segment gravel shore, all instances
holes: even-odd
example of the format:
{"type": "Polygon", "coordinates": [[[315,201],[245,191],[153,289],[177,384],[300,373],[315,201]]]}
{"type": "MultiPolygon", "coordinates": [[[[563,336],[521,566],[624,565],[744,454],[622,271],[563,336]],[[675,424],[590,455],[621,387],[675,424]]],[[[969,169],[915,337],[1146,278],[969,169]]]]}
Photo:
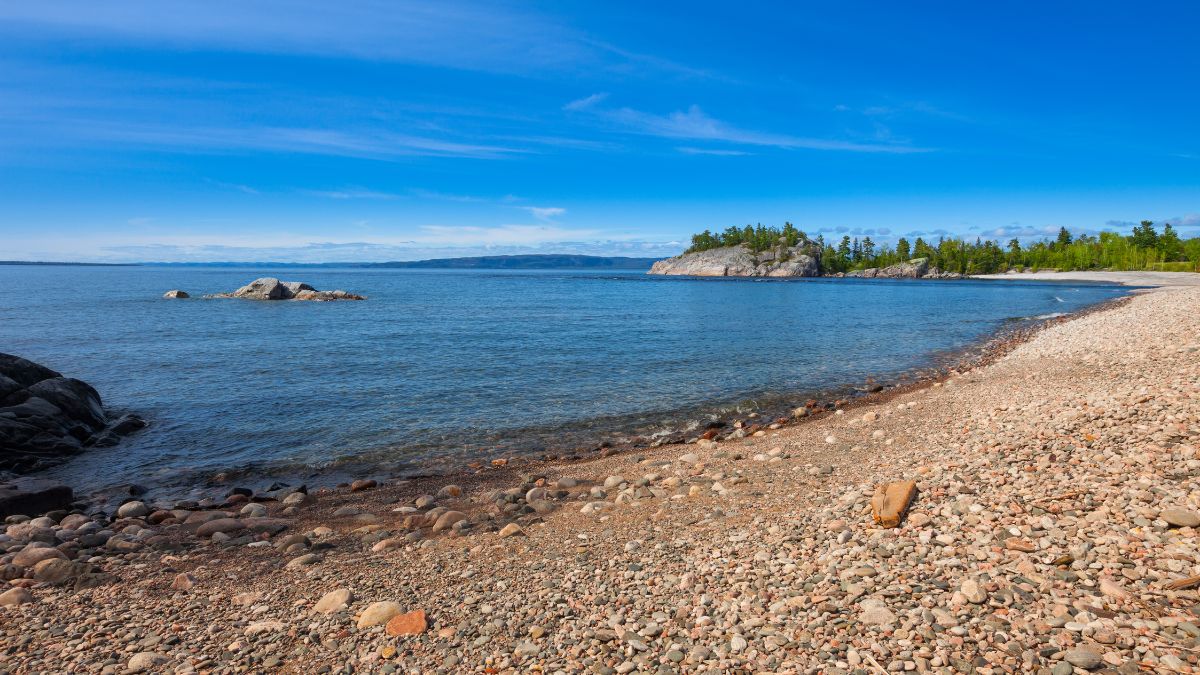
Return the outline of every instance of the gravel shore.
{"type": "Polygon", "coordinates": [[[1200,651],[1200,551],[1200,288],[1174,288],[1132,297],[1109,308],[1050,326],[996,361],[929,386],[800,424],[757,430],[738,440],[677,445],[571,463],[481,469],[476,476],[354,486],[259,503],[236,497],[220,508],[129,502],[114,521],[61,514],[10,524],[0,540],[7,590],[0,598],[0,669],[9,672],[752,673],[1007,672],[1195,672],[1200,651]],[[868,506],[876,484],[913,479],[920,491],[899,528],[876,528],[868,506]]]}
{"type": "Polygon", "coordinates": [[[1100,282],[1113,283],[1131,286],[1166,287],[1185,286],[1200,286],[1200,273],[1190,272],[1122,271],[1094,271],[1070,271],[1062,272],[1046,271],[1006,274],[975,275],[970,278],[996,280],[1082,282],[1100,282]]]}

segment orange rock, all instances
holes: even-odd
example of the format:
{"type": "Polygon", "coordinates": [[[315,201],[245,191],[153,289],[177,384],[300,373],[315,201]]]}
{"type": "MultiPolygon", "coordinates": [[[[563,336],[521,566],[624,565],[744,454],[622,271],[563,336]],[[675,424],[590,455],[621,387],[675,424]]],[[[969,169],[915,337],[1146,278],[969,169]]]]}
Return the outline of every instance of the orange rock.
{"type": "Polygon", "coordinates": [[[1010,550],[1029,553],[1037,551],[1036,545],[1030,541],[1016,537],[1011,537],[1005,540],[1005,547],[1010,550]]]}
{"type": "Polygon", "coordinates": [[[427,628],[427,624],[425,612],[422,609],[404,614],[397,615],[388,621],[385,628],[386,633],[390,636],[408,636],[422,634],[427,628]]]}
{"type": "Polygon", "coordinates": [[[874,521],[881,526],[888,528],[898,527],[909,505],[916,495],[917,489],[914,481],[901,481],[878,486],[874,495],[871,500],[871,508],[874,521]]]}

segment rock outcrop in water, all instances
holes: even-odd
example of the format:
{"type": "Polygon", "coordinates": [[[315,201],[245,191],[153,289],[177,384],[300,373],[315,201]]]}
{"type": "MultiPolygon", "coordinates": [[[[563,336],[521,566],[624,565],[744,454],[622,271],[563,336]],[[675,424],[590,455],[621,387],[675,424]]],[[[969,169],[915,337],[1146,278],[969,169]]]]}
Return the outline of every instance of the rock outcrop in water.
{"type": "Polygon", "coordinates": [[[792,247],[780,246],[772,250],[757,253],[744,245],[711,249],[686,254],[655,262],[648,274],[703,276],[790,277],[816,277],[821,275],[820,254],[816,246],[807,240],[792,247]]]}
{"type": "Polygon", "coordinates": [[[276,278],[259,278],[231,293],[216,294],[206,297],[219,298],[238,298],[256,300],[296,300],[319,301],[352,300],[366,300],[365,296],[354,294],[343,290],[321,291],[306,283],[294,281],[284,282],[276,278]]]}
{"type": "Polygon", "coordinates": [[[0,353],[0,471],[27,472],[47,467],[62,461],[88,447],[115,445],[121,436],[145,427],[146,423],[135,415],[126,415],[114,421],[108,419],[96,390],[80,380],[64,377],[60,373],[20,357],[0,353]]]}

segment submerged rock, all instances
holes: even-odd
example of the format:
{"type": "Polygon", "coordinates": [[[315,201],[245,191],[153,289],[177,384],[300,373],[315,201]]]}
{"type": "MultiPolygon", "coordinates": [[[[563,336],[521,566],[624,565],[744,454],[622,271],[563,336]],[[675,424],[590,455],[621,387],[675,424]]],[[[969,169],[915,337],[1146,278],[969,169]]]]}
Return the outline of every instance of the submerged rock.
{"type": "Polygon", "coordinates": [[[99,394],[89,385],[77,379],[64,377],[60,373],[17,356],[0,353],[0,447],[5,450],[0,456],[0,469],[22,473],[46,468],[82,451],[85,447],[114,445],[122,435],[145,426],[145,422],[135,416],[126,416],[111,425],[103,408],[99,394]]]}
{"type": "Polygon", "coordinates": [[[321,291],[306,283],[293,281],[284,282],[276,278],[264,277],[255,280],[231,293],[217,294],[205,297],[218,298],[236,298],[256,300],[298,300],[321,301],[346,300],[366,300],[365,296],[354,294],[343,290],[321,291]]]}

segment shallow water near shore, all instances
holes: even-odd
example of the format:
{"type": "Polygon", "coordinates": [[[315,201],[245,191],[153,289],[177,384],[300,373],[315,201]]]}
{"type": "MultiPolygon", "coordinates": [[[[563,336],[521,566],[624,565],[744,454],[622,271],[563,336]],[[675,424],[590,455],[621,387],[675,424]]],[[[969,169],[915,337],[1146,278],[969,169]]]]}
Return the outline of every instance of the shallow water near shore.
{"type": "Polygon", "coordinates": [[[1128,292],[1115,285],[966,281],[688,279],[651,277],[636,272],[113,267],[0,267],[0,350],[29,358],[95,385],[111,410],[138,412],[152,425],[113,448],[91,450],[48,473],[86,493],[132,482],[180,491],[227,470],[250,484],[345,466],[418,473],[505,454],[594,447],[602,442],[678,431],[736,411],[783,406],[817,392],[853,387],[873,378],[888,382],[937,366],[946,356],[1010,325],[1071,312],[1128,292]],[[198,299],[199,295],[231,290],[260,275],[367,294],[365,302],[313,303],[198,299]],[[191,292],[192,300],[160,299],[172,287],[191,292]]]}

